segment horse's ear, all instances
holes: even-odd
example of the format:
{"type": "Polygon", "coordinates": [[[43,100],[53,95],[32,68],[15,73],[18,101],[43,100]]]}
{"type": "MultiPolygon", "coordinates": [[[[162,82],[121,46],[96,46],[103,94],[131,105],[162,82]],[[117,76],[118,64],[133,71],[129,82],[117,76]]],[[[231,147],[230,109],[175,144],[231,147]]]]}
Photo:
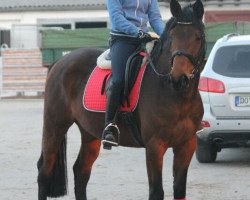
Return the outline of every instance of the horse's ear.
{"type": "Polygon", "coordinates": [[[177,18],[179,15],[180,17],[181,11],[182,13],[181,7],[177,0],[171,0],[170,3],[170,9],[173,16],[177,18]]]}
{"type": "Polygon", "coordinates": [[[203,2],[202,4],[201,0],[196,0],[196,1],[193,5],[193,7],[194,13],[199,20],[202,20],[204,12],[203,2]]]}

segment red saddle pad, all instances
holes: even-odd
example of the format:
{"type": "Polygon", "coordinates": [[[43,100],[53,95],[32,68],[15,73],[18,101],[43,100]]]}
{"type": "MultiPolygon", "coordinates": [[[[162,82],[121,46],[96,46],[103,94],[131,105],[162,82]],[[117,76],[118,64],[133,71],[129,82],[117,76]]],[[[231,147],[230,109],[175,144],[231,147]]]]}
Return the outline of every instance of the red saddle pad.
{"type": "MultiPolygon", "coordinates": [[[[105,112],[106,110],[106,94],[101,94],[102,87],[105,76],[111,74],[111,70],[107,69],[102,69],[99,67],[97,65],[91,74],[86,86],[85,89],[83,97],[83,105],[86,110],[97,112],[105,112]]],[[[137,78],[133,87],[130,93],[129,99],[130,101],[130,108],[126,105],[123,106],[125,107],[120,107],[119,110],[124,111],[132,111],[135,109],[139,99],[139,94],[142,80],[143,76],[146,66],[145,65],[140,68],[137,78]]]]}

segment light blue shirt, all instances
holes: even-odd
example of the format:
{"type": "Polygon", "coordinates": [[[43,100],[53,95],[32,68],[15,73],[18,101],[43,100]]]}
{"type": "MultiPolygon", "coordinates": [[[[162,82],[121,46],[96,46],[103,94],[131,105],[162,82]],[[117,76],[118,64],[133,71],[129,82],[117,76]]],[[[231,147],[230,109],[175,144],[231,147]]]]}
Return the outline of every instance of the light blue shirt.
{"type": "Polygon", "coordinates": [[[148,31],[147,23],[149,22],[154,31],[159,35],[161,35],[164,29],[164,24],[162,20],[158,5],[156,0],[107,0],[107,6],[110,18],[111,24],[111,31],[117,32],[121,32],[135,37],[138,35],[138,31],[141,30],[145,32],[149,32],[148,31]]]}

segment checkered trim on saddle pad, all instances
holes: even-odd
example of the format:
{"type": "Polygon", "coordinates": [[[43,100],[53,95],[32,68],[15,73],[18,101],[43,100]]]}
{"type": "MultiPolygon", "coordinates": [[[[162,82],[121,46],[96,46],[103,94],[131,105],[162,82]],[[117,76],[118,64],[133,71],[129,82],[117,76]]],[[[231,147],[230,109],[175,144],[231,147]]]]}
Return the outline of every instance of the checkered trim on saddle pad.
{"type": "MultiPolygon", "coordinates": [[[[111,74],[111,70],[109,69],[101,69],[100,67],[96,66],[91,74],[86,86],[85,89],[83,97],[83,105],[86,110],[96,112],[105,112],[106,110],[106,95],[105,90],[104,94],[101,94],[103,82],[106,76],[111,74]]],[[[124,107],[120,107],[119,110],[122,111],[133,111],[136,107],[138,102],[142,79],[145,71],[146,66],[145,65],[140,68],[137,78],[133,87],[130,93],[129,99],[130,101],[130,106],[129,108],[126,102],[124,103],[124,107]]]]}

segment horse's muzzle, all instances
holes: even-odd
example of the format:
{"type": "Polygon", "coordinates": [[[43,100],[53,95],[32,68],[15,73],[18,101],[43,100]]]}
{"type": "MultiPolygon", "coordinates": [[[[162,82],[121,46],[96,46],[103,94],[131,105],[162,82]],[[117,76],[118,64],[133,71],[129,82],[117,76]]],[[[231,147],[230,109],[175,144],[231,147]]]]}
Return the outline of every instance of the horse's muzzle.
{"type": "Polygon", "coordinates": [[[190,85],[190,77],[189,79],[186,75],[182,75],[176,82],[172,76],[171,74],[170,76],[170,83],[172,87],[175,91],[181,91],[179,92],[186,90],[190,85]]]}

